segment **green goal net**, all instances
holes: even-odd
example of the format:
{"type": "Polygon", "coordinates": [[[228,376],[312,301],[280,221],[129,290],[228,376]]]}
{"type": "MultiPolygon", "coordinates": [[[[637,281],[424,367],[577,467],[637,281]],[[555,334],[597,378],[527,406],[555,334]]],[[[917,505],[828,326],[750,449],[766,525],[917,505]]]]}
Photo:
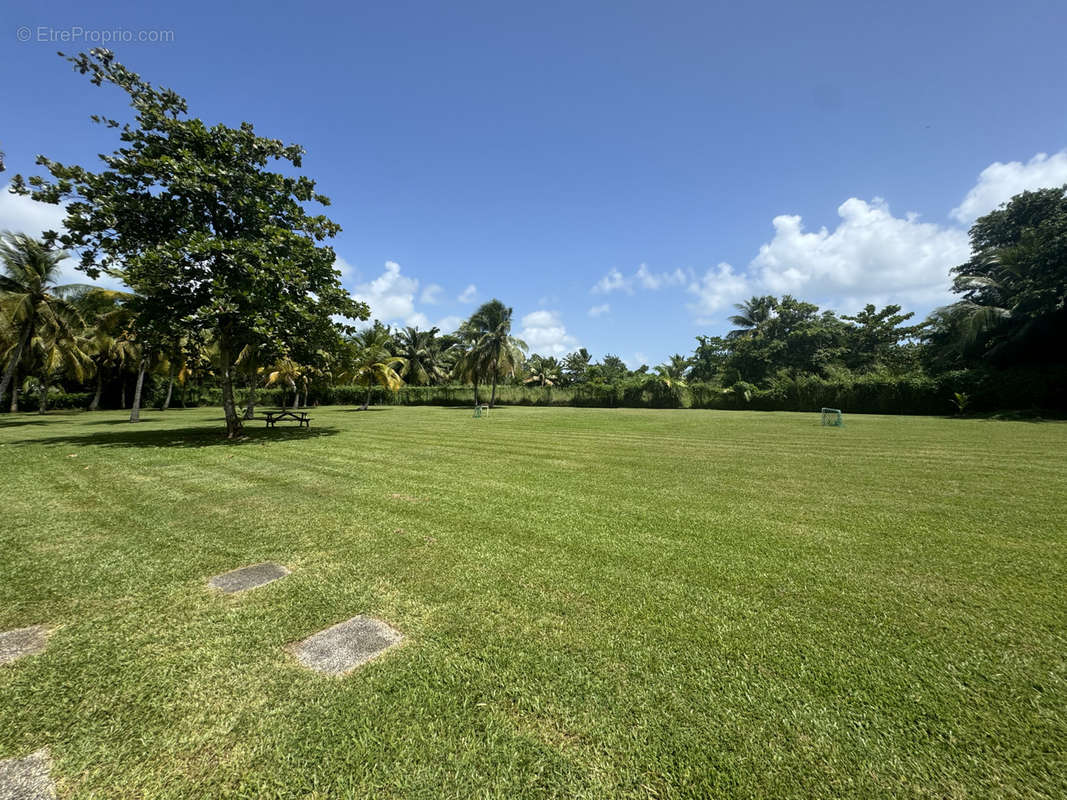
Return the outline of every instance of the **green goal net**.
{"type": "Polygon", "coordinates": [[[839,427],[843,426],[843,417],[842,413],[839,409],[827,408],[821,408],[821,425],[826,426],[839,427]]]}

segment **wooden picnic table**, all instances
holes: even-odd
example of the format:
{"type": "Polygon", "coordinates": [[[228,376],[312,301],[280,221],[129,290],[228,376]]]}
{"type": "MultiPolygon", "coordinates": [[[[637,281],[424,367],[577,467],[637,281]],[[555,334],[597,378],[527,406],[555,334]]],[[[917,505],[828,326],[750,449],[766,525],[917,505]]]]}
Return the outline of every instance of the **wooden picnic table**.
{"type": "Polygon", "coordinates": [[[286,410],[271,412],[265,412],[264,417],[267,427],[274,427],[278,421],[291,420],[298,422],[298,426],[310,427],[310,415],[306,412],[295,411],[287,409],[286,410]]]}

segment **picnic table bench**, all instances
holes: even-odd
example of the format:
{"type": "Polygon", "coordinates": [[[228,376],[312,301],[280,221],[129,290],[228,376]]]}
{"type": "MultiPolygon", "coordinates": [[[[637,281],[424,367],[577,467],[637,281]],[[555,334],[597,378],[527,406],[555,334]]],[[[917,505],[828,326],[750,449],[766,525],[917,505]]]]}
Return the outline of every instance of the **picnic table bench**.
{"type": "Polygon", "coordinates": [[[298,426],[310,427],[310,415],[306,412],[294,411],[286,409],[281,411],[273,412],[264,412],[264,418],[266,423],[266,427],[274,427],[278,421],[291,420],[298,422],[298,426]]]}

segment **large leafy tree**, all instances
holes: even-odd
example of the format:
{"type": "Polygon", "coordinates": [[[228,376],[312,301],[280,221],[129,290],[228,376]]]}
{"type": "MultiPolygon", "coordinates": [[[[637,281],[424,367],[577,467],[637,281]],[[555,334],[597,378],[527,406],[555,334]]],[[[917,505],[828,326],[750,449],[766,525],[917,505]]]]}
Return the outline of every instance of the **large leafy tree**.
{"type": "Polygon", "coordinates": [[[689,379],[693,381],[708,382],[719,379],[725,368],[729,356],[731,343],[722,337],[714,336],[696,336],[698,343],[693,355],[690,359],[689,379]]]}
{"type": "Polygon", "coordinates": [[[902,313],[899,305],[888,305],[879,310],[872,304],[867,304],[864,309],[853,315],[842,315],[840,319],[852,323],[846,329],[847,353],[844,360],[849,368],[864,371],[883,369],[897,369],[914,365],[912,349],[907,344],[915,339],[921,330],[921,325],[908,326],[903,324],[914,316],[913,312],[902,313]]]}
{"type": "Polygon", "coordinates": [[[3,354],[3,373],[0,379],[0,403],[4,398],[21,363],[36,336],[42,342],[67,340],[66,332],[78,327],[81,320],[74,303],[77,297],[89,290],[88,286],[76,284],[60,284],[60,263],[68,254],[25,234],[9,233],[0,237],[0,301],[3,315],[13,334],[11,343],[3,354]]]}
{"type": "Polygon", "coordinates": [[[492,385],[489,406],[493,407],[498,380],[501,376],[514,374],[516,370],[522,363],[527,346],[522,340],[511,336],[511,331],[513,311],[496,298],[485,303],[476,310],[467,323],[474,338],[472,349],[473,362],[479,366],[492,385]]]}
{"type": "Polygon", "coordinates": [[[246,344],[258,344],[284,350],[334,316],[365,320],[370,312],[341,288],[333,250],[322,243],[341,229],[324,215],[311,215],[304,209],[307,203],[329,204],[310,178],[269,170],[272,161],[301,167],[303,148],[257,135],[248,121],[235,128],[219,124],[212,126],[189,116],[186,101],[173,90],[156,88],[119,63],[108,49],[96,49],[67,59],[95,85],[114,84],[127,94],[135,114],[132,123],[96,116],[94,121],[119,130],[120,148],[102,157],[104,167],[99,173],[38,156],[52,178],[15,176],[13,189],[46,203],[66,203],[65,233],[49,237],[81,250],[81,270],[94,277],[103,272],[119,277],[136,292],[138,339],[170,343],[182,333],[195,344],[214,338],[219,348],[219,376],[228,437],[239,435],[242,426],[234,402],[235,359],[246,344]]]}
{"type": "Polygon", "coordinates": [[[955,291],[962,299],[934,316],[933,342],[972,359],[984,358],[994,362],[1041,361],[1063,361],[1062,342],[1067,332],[1067,185],[1018,194],[1003,206],[978,219],[970,229],[971,259],[953,269],[955,291]]]}
{"type": "Polygon", "coordinates": [[[607,354],[597,366],[599,367],[599,376],[606,384],[614,384],[626,378],[630,372],[625,363],[619,356],[612,354],[607,354]]]}
{"type": "Polygon", "coordinates": [[[588,377],[587,373],[591,362],[591,356],[587,349],[583,347],[565,356],[563,362],[562,369],[564,385],[575,385],[585,383],[588,377]]]}

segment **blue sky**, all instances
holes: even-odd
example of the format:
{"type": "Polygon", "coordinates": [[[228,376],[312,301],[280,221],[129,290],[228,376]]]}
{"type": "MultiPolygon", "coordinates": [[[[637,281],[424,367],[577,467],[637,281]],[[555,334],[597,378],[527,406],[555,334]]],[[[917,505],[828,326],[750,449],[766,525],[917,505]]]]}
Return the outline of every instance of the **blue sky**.
{"type": "MultiPolygon", "coordinates": [[[[118,58],[153,82],[177,89],[206,122],[254,122],[259,133],[301,143],[309,150],[303,168],[334,201],[329,214],[345,228],[335,242],[347,286],[391,322],[450,325],[494,295],[515,308],[516,327],[540,353],[588,347],[596,357],[614,351],[634,366],[691,351],[697,334],[723,333],[731,304],[755,293],[787,293],[849,312],[868,302],[898,302],[922,314],[947,299],[947,269],[966,258],[969,222],[1023,188],[1067,183],[1067,76],[1062,59],[1067,3],[1044,2],[851,3],[422,2],[289,4],[184,2],[175,4],[42,2],[6,11],[0,63],[4,92],[0,139],[10,172],[32,172],[35,153],[91,166],[116,140],[87,120],[93,112],[124,113],[118,90],[93,88],[54,53],[91,47],[93,32],[169,30],[172,42],[115,42],[118,58]]],[[[0,197],[0,227],[30,229],[55,219],[55,211],[0,197]]]]}

